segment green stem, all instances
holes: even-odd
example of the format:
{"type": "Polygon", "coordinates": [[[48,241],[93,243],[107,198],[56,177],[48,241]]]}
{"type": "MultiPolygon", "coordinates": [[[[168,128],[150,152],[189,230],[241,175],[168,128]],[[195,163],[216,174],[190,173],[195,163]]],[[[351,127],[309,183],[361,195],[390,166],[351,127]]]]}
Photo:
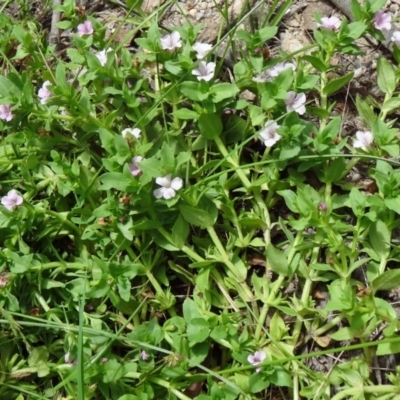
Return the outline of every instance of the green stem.
{"type": "Polygon", "coordinates": [[[30,267],[30,270],[44,271],[45,270],[56,268],[60,268],[63,270],[69,269],[78,270],[83,270],[87,268],[87,265],[82,263],[52,262],[48,263],[42,264],[38,266],[34,266],[30,267]]]}
{"type": "MultiPolygon", "coordinates": [[[[273,287],[270,292],[268,297],[264,304],[259,317],[254,336],[256,340],[259,340],[261,335],[262,330],[265,324],[265,321],[269,310],[269,306],[274,302],[279,291],[286,277],[286,276],[280,274],[275,282],[273,287]]],[[[291,264],[296,253],[296,248],[300,241],[302,237],[302,233],[298,232],[291,248],[290,252],[288,256],[288,267],[291,264]]]]}
{"type": "Polygon", "coordinates": [[[222,263],[226,265],[231,272],[239,281],[239,283],[243,284],[247,286],[244,282],[246,278],[246,276],[242,276],[239,274],[237,269],[233,263],[229,258],[229,257],[216,232],[214,228],[210,226],[207,230],[220,255],[222,256],[222,260],[220,260],[222,263]]]}
{"type": "Polygon", "coordinates": [[[338,325],[343,319],[346,315],[344,313],[340,313],[330,321],[321,327],[316,330],[315,329],[314,335],[315,337],[319,337],[320,336],[331,329],[332,328],[338,325]]]}
{"type": "Polygon", "coordinates": [[[51,216],[57,219],[64,225],[65,225],[73,231],[80,237],[82,233],[78,227],[66,218],[58,213],[53,211],[39,208],[34,208],[35,212],[38,213],[43,213],[43,214],[51,216]]]}
{"type": "Polygon", "coordinates": [[[264,233],[265,247],[267,247],[270,242],[270,235],[271,221],[268,209],[263,199],[259,188],[252,188],[252,184],[240,167],[240,165],[232,158],[224,144],[220,138],[216,137],[214,141],[221,153],[224,157],[234,168],[235,172],[241,181],[243,185],[248,192],[252,191],[257,205],[261,213],[266,226],[264,233]]]}

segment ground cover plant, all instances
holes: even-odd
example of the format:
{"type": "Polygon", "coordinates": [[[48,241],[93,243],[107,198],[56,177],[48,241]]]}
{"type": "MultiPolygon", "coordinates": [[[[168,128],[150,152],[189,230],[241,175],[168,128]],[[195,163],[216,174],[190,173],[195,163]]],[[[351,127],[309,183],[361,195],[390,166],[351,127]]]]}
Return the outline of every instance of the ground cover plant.
{"type": "MultiPolygon", "coordinates": [[[[32,20],[23,6],[18,19],[3,12],[10,2],[0,5],[0,133],[0,397],[6,399],[199,399],[395,399],[400,397],[400,369],[396,365],[400,344],[397,309],[387,295],[400,285],[398,232],[400,223],[399,121],[400,31],[391,36],[393,52],[377,59],[377,83],[382,94],[380,103],[370,96],[347,96],[365,125],[365,130],[342,136],[343,117],[335,111],[337,93],[345,93],[355,73],[340,75],[330,61],[335,54],[360,54],[356,40],[368,34],[380,41],[393,22],[391,15],[382,10],[386,1],[351,2],[355,22],[322,15],[315,15],[314,44],[293,54],[269,54],[267,44],[276,36],[281,18],[293,2],[271,2],[262,24],[250,32],[235,24],[213,44],[196,40],[202,27],[188,24],[166,31],[157,25],[157,10],[149,16],[141,13],[138,1],[126,1],[125,13],[118,26],[131,21],[134,50],[105,36],[106,27],[70,0],[55,8],[63,13],[58,28],[71,32],[69,45],[63,50],[48,44],[43,26],[32,20]],[[346,178],[357,168],[373,181],[366,189],[346,178]],[[216,51],[227,43],[236,53],[232,66],[216,51]],[[379,360],[387,360],[387,369],[380,368],[379,360]],[[383,373],[378,381],[375,366],[383,373]]],[[[250,17],[255,8],[244,11],[242,21],[250,17]]]]}

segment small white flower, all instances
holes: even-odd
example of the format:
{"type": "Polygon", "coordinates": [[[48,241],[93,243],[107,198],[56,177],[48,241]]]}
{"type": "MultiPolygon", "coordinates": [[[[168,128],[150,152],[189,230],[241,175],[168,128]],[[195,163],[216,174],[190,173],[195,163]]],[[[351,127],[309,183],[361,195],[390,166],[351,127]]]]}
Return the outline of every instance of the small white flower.
{"type": "MultiPolygon", "coordinates": [[[[266,358],[266,352],[262,350],[258,350],[260,351],[256,351],[253,355],[249,355],[247,359],[249,363],[253,365],[254,366],[256,366],[262,363],[266,358]]],[[[260,368],[256,368],[256,372],[258,372],[262,369],[260,368]]]]}
{"type": "Polygon", "coordinates": [[[3,104],[5,105],[0,105],[0,119],[7,121],[11,121],[11,120],[13,116],[11,109],[11,105],[9,104],[3,104]]]}
{"type": "Polygon", "coordinates": [[[52,97],[53,94],[51,93],[47,87],[51,85],[52,85],[50,81],[45,81],[42,86],[39,90],[38,92],[38,96],[41,100],[40,101],[41,104],[45,104],[50,97],[52,97]]]}
{"type": "Polygon", "coordinates": [[[356,131],[356,138],[357,138],[353,143],[354,148],[361,148],[362,150],[367,151],[371,146],[374,140],[374,138],[372,132],[368,131],[364,132],[360,131],[356,131]]]}
{"type": "Polygon", "coordinates": [[[78,25],[77,28],[77,32],[80,37],[84,35],[92,35],[94,31],[93,28],[91,21],[88,20],[78,25]]]}
{"type": "Polygon", "coordinates": [[[137,176],[141,174],[142,172],[138,165],[138,163],[144,160],[143,157],[139,156],[135,156],[132,160],[132,161],[129,165],[130,170],[133,176],[137,176]]]}
{"type": "Polygon", "coordinates": [[[276,131],[280,126],[274,121],[267,121],[264,128],[259,134],[267,148],[271,147],[277,142],[281,139],[281,135],[279,135],[276,131]]]}
{"type": "Polygon", "coordinates": [[[149,359],[150,357],[150,356],[145,350],[142,350],[141,354],[140,352],[140,355],[142,359],[143,360],[145,361],[149,359]]]}
{"type": "Polygon", "coordinates": [[[183,182],[181,178],[177,177],[171,180],[171,174],[166,175],[168,176],[156,178],[156,183],[162,187],[154,190],[154,196],[158,199],[163,198],[167,200],[172,198],[176,195],[176,191],[182,188],[183,182]]]}
{"type": "Polygon", "coordinates": [[[170,34],[166,35],[160,39],[161,46],[163,50],[174,50],[182,47],[181,36],[180,38],[180,33],[176,31],[174,31],[170,34]]]}
{"type": "Polygon", "coordinates": [[[254,80],[252,81],[259,83],[263,83],[269,81],[271,81],[271,79],[276,77],[283,71],[290,68],[291,68],[294,72],[296,68],[295,64],[287,62],[281,62],[268,69],[263,71],[259,74],[251,79],[254,80]]]}
{"type": "Polygon", "coordinates": [[[8,192],[7,195],[1,198],[1,204],[10,211],[11,211],[16,207],[22,204],[23,202],[23,196],[19,195],[17,191],[13,189],[8,192]]]}
{"type": "Polygon", "coordinates": [[[400,31],[396,31],[392,33],[391,41],[395,43],[400,49],[400,31]]]}
{"type": "Polygon", "coordinates": [[[324,28],[332,31],[337,30],[339,29],[341,25],[341,21],[338,17],[334,16],[330,17],[325,17],[321,18],[321,23],[317,23],[318,28],[319,27],[323,27],[324,28]]]}
{"type": "Polygon", "coordinates": [[[294,111],[301,115],[303,115],[304,114],[306,110],[305,105],[306,101],[306,97],[304,93],[302,93],[298,94],[293,91],[289,91],[288,93],[288,97],[285,101],[287,112],[294,111]]]}
{"type": "Polygon", "coordinates": [[[196,55],[197,59],[203,59],[211,50],[213,46],[207,43],[203,43],[197,42],[191,47],[196,51],[197,54],[196,55]]]}
{"type": "Polygon", "coordinates": [[[193,70],[192,74],[196,76],[198,80],[210,81],[214,76],[215,69],[216,65],[214,62],[207,63],[203,61],[200,61],[199,64],[198,68],[193,70]]]}
{"type": "Polygon", "coordinates": [[[291,68],[294,72],[295,70],[296,66],[292,63],[284,62],[280,62],[282,63],[279,63],[267,70],[270,77],[277,77],[281,72],[289,68],[291,68]]]}
{"type": "Polygon", "coordinates": [[[132,136],[138,139],[141,135],[141,130],[138,128],[125,128],[121,133],[122,137],[126,139],[127,137],[132,136]]]}
{"type": "Polygon", "coordinates": [[[390,30],[391,28],[391,22],[392,18],[390,14],[386,13],[385,13],[381,10],[375,14],[373,21],[373,25],[376,29],[381,30],[390,30]]]}
{"type": "Polygon", "coordinates": [[[97,53],[96,56],[97,57],[99,61],[102,66],[106,66],[105,65],[107,61],[107,53],[113,50],[111,48],[107,48],[97,53]]]}

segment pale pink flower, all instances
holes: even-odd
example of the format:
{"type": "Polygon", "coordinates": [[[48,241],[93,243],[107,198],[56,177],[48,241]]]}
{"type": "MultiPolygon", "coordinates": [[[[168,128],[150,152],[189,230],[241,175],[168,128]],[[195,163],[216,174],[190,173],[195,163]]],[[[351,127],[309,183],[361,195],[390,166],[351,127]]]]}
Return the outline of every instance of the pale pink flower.
{"type": "Polygon", "coordinates": [[[371,146],[374,140],[374,138],[372,132],[368,131],[363,132],[361,131],[357,131],[356,134],[356,138],[357,138],[353,143],[354,148],[360,148],[365,151],[367,151],[371,146]]]}
{"type": "Polygon", "coordinates": [[[111,48],[107,48],[97,53],[96,56],[97,57],[99,61],[102,66],[106,66],[105,65],[107,61],[107,53],[113,50],[111,48]]]}
{"type": "Polygon", "coordinates": [[[161,188],[154,190],[154,196],[158,199],[163,198],[167,200],[172,198],[176,196],[176,191],[182,188],[183,184],[182,178],[177,177],[171,180],[171,174],[164,177],[160,177],[156,178],[156,182],[161,188]]]}
{"type": "Polygon", "coordinates": [[[123,138],[127,138],[130,136],[132,136],[138,139],[141,135],[141,130],[138,128],[125,128],[121,133],[121,134],[123,138]]]}
{"type": "Polygon", "coordinates": [[[94,32],[93,27],[91,21],[88,20],[77,26],[77,31],[79,36],[88,35],[92,35],[94,32]]]}
{"type": "Polygon", "coordinates": [[[19,195],[17,191],[13,189],[8,192],[7,195],[1,198],[1,204],[10,211],[11,211],[16,207],[22,204],[23,202],[23,196],[19,195]]]}
{"type": "Polygon", "coordinates": [[[393,32],[393,33],[391,37],[391,41],[395,44],[400,48],[400,31],[397,31],[393,32]]]}
{"type": "Polygon", "coordinates": [[[207,43],[203,43],[197,42],[191,47],[196,51],[197,54],[196,55],[197,59],[203,59],[211,50],[213,46],[207,43]]]}
{"type": "Polygon", "coordinates": [[[3,104],[5,105],[0,105],[0,119],[7,121],[11,121],[13,115],[11,111],[11,105],[9,104],[3,104]]]}
{"type": "MultiPolygon", "coordinates": [[[[266,352],[262,350],[258,350],[260,351],[256,351],[253,355],[249,355],[247,358],[248,362],[254,366],[256,366],[262,363],[266,358],[266,352]]],[[[256,368],[256,372],[260,372],[261,368],[256,368]]]]}
{"type": "Polygon", "coordinates": [[[268,69],[268,72],[269,76],[273,77],[277,77],[281,72],[289,68],[291,68],[294,72],[295,70],[295,65],[292,63],[285,62],[281,62],[268,69]]]}
{"type": "Polygon", "coordinates": [[[275,143],[281,139],[281,135],[279,135],[276,131],[280,126],[274,121],[267,121],[265,125],[265,127],[259,134],[267,148],[272,147],[275,143]]]}
{"type": "Polygon", "coordinates": [[[288,93],[288,97],[285,101],[287,112],[294,111],[301,115],[303,115],[304,114],[306,110],[305,105],[306,101],[306,97],[304,93],[300,93],[298,94],[293,91],[289,91],[288,93]]]}
{"type": "Polygon", "coordinates": [[[215,69],[216,65],[214,62],[207,63],[203,61],[200,61],[199,64],[198,68],[193,70],[192,74],[196,76],[198,80],[210,81],[214,76],[215,69]]]}
{"type": "Polygon", "coordinates": [[[50,97],[52,97],[53,94],[51,93],[47,87],[53,84],[48,80],[44,82],[42,86],[39,90],[38,92],[38,96],[41,100],[40,101],[41,104],[45,104],[50,97]]]}
{"type": "Polygon", "coordinates": [[[166,35],[160,39],[161,46],[163,50],[174,50],[182,47],[181,37],[179,32],[175,31],[174,31],[170,34],[166,35]]]}
{"type": "Polygon", "coordinates": [[[381,30],[390,30],[391,28],[391,22],[392,18],[390,14],[388,13],[384,13],[384,12],[380,10],[375,15],[373,21],[373,25],[376,29],[381,30]]]}
{"type": "Polygon", "coordinates": [[[140,354],[140,355],[142,359],[142,360],[147,361],[150,357],[150,355],[144,350],[142,350],[140,354]]]}
{"type": "Polygon", "coordinates": [[[319,27],[323,27],[324,28],[332,31],[340,29],[341,24],[341,20],[337,17],[336,16],[332,16],[330,17],[322,17],[321,19],[321,23],[317,23],[318,28],[319,27]]]}
{"type": "Polygon", "coordinates": [[[141,174],[142,172],[138,164],[139,163],[142,161],[143,161],[143,157],[139,156],[135,156],[132,160],[132,161],[129,165],[130,170],[133,176],[137,176],[141,174]]]}

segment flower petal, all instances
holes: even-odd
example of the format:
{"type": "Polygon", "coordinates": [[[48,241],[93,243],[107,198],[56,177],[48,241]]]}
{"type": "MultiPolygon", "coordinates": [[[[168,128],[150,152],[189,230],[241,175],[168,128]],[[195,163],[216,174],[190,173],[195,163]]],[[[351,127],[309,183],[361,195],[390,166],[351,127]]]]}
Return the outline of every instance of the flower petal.
{"type": "Polygon", "coordinates": [[[170,187],[171,183],[171,174],[168,174],[168,175],[164,177],[160,177],[156,178],[156,183],[161,186],[164,187],[170,187]]]}
{"type": "Polygon", "coordinates": [[[172,180],[170,185],[171,187],[172,188],[177,191],[178,190],[182,188],[183,184],[183,180],[181,178],[177,177],[172,180]]]}
{"type": "Polygon", "coordinates": [[[154,196],[158,199],[162,198],[164,193],[165,188],[164,187],[160,187],[162,188],[159,188],[153,191],[154,196]]]}
{"type": "Polygon", "coordinates": [[[163,195],[164,199],[168,200],[169,199],[173,198],[176,194],[175,190],[171,188],[164,188],[163,195]]]}

